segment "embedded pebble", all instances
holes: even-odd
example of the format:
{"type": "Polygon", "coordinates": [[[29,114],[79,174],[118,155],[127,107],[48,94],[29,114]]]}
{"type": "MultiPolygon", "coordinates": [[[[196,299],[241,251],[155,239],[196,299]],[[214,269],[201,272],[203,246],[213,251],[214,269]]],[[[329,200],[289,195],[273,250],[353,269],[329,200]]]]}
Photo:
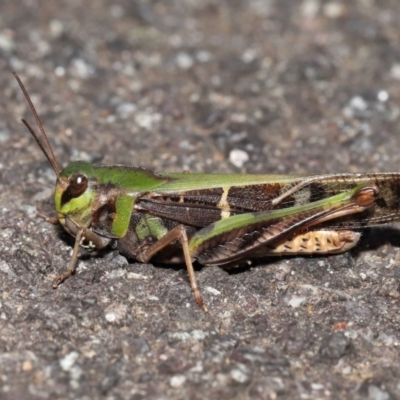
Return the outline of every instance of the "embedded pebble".
{"type": "Polygon", "coordinates": [[[61,368],[65,371],[69,371],[78,359],[79,357],[79,353],[75,351],[72,351],[66,355],[59,361],[61,368]]]}
{"type": "Polygon", "coordinates": [[[128,309],[126,305],[118,303],[114,304],[112,304],[105,309],[105,319],[109,322],[111,323],[120,321],[126,316],[128,309]]]}
{"type": "Polygon", "coordinates": [[[178,388],[182,386],[185,382],[186,381],[186,377],[183,375],[176,375],[172,377],[170,381],[170,386],[174,388],[178,388]]]}
{"type": "Polygon", "coordinates": [[[249,160],[249,156],[248,153],[240,149],[232,149],[229,155],[229,159],[232,164],[237,167],[240,168],[249,160]]]}
{"type": "Polygon", "coordinates": [[[177,66],[182,69],[186,70],[192,67],[194,63],[193,59],[189,54],[181,52],[177,55],[176,60],[177,66]]]}

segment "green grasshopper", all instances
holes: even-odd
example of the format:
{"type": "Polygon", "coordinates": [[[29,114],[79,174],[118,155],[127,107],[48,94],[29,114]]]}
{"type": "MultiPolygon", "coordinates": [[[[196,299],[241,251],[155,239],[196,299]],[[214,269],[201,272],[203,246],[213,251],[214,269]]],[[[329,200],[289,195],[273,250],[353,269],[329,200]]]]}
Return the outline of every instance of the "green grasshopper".
{"type": "Polygon", "coordinates": [[[17,74],[13,72],[34,116],[42,137],[38,136],[26,121],[22,120],[48,160],[57,177],[54,198],[58,221],[75,239],[72,257],[66,271],[53,281],[54,288],[74,273],[80,247],[85,246],[98,249],[109,247],[132,259],[145,263],[152,259],[167,263],[186,263],[192,291],[199,306],[207,311],[193,270],[193,260],[203,265],[235,266],[250,258],[277,255],[335,254],[346,251],[357,244],[361,233],[351,230],[398,220],[400,215],[400,173],[303,175],[253,175],[235,174],[157,173],[141,167],[118,165],[94,165],[81,161],[73,162],[64,169],[60,168],[38,115],[26,90],[17,74]]]}

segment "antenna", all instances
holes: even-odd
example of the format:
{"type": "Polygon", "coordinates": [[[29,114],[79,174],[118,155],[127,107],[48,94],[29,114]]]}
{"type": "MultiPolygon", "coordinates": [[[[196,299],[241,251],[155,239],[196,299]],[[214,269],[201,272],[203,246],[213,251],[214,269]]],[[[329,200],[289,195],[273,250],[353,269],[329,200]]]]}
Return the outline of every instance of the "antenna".
{"type": "Polygon", "coordinates": [[[52,167],[57,177],[57,180],[60,181],[60,176],[59,174],[61,170],[53,151],[43,126],[41,122],[37,112],[27,91],[24,85],[16,72],[12,70],[12,72],[20,87],[29,106],[31,111],[34,116],[37,125],[41,133],[42,141],[40,138],[26,120],[22,118],[22,121],[29,131],[42,151],[52,167]],[[45,146],[43,144],[42,140],[44,140],[45,146]]]}

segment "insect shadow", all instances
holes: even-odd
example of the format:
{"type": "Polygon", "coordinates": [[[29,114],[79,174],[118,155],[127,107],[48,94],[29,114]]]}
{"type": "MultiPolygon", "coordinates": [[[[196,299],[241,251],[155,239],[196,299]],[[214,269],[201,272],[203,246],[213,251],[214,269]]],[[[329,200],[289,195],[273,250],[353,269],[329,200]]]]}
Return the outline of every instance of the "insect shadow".
{"type": "Polygon", "coordinates": [[[362,233],[361,239],[359,245],[354,248],[352,252],[357,254],[366,249],[371,250],[376,250],[385,245],[389,244],[395,247],[400,247],[400,227],[396,228],[395,226],[376,226],[378,227],[367,228],[359,231],[362,233]]]}
{"type": "MultiPolygon", "coordinates": [[[[375,251],[381,247],[388,244],[394,247],[400,248],[400,229],[393,226],[379,226],[377,227],[367,228],[359,230],[362,234],[359,244],[349,252],[356,258],[363,252],[367,250],[375,251]]],[[[231,275],[240,274],[248,270],[252,267],[271,265],[278,260],[287,259],[291,259],[294,257],[311,258],[328,257],[335,257],[335,254],[329,255],[319,255],[284,255],[268,256],[250,259],[252,261],[241,260],[237,262],[237,266],[227,266],[221,265],[220,267],[231,275]]],[[[114,251],[111,247],[99,250],[94,250],[82,248],[79,258],[82,261],[87,260],[93,257],[102,258],[114,251]]],[[[178,271],[185,268],[185,264],[164,263],[154,260],[153,264],[158,268],[167,269],[178,271]]],[[[59,239],[73,248],[74,242],[74,238],[67,233],[59,225],[57,232],[59,239]]],[[[193,264],[196,271],[201,271],[204,267],[197,262],[193,264]]],[[[133,260],[128,258],[129,262],[133,260]]]]}

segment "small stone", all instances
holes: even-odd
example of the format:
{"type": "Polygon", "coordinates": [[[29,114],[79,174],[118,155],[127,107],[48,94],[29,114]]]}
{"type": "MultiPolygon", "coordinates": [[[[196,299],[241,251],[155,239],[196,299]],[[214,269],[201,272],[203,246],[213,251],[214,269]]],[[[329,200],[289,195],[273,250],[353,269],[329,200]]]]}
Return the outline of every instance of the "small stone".
{"type": "Polygon", "coordinates": [[[370,385],[368,388],[368,400],[389,400],[392,398],[389,393],[385,391],[374,385],[370,385]]]}
{"type": "Polygon", "coordinates": [[[347,337],[341,332],[336,332],[324,338],[319,351],[321,355],[325,358],[332,360],[337,360],[343,356],[350,351],[352,347],[352,343],[351,339],[347,337]]]}
{"type": "Polygon", "coordinates": [[[193,58],[188,54],[183,52],[179,52],[176,58],[176,60],[177,66],[181,69],[182,69],[186,70],[191,68],[192,67],[194,63],[193,58]]]}
{"type": "Polygon", "coordinates": [[[123,103],[118,106],[116,111],[120,116],[120,117],[124,119],[128,118],[131,114],[135,112],[137,109],[136,105],[134,103],[130,103],[126,102],[127,103],[123,103]]]}
{"type": "Polygon", "coordinates": [[[217,296],[222,294],[221,293],[219,290],[218,290],[212,287],[208,286],[206,288],[205,286],[205,291],[206,291],[212,294],[217,296]]]}
{"type": "Polygon", "coordinates": [[[0,129],[0,144],[4,144],[9,140],[11,136],[10,131],[6,129],[2,129],[1,131],[0,129]]]}
{"type": "Polygon", "coordinates": [[[118,279],[126,275],[126,270],[119,268],[114,270],[113,270],[109,273],[108,277],[111,279],[118,279]]]}
{"type": "Polygon", "coordinates": [[[400,292],[397,290],[391,290],[390,292],[389,290],[388,297],[395,299],[399,299],[400,297],[400,292]]]}
{"type": "Polygon", "coordinates": [[[7,263],[7,262],[3,260],[1,261],[0,262],[0,271],[1,271],[13,277],[16,277],[16,275],[7,263]]]}
{"type": "Polygon", "coordinates": [[[79,353],[75,351],[72,351],[66,355],[59,361],[61,368],[65,371],[69,371],[78,359],[79,357],[79,353]]]}
{"type": "Polygon", "coordinates": [[[205,63],[210,61],[212,57],[210,53],[206,51],[199,51],[196,55],[197,60],[200,62],[205,63]]]}
{"type": "Polygon", "coordinates": [[[338,2],[329,2],[324,5],[323,11],[325,16],[332,19],[336,19],[341,17],[345,14],[346,10],[346,9],[345,5],[338,2]]]}
{"type": "Polygon", "coordinates": [[[320,9],[320,5],[319,1],[315,0],[306,0],[302,2],[301,8],[301,12],[304,17],[309,18],[315,18],[318,14],[320,9]]]}
{"type": "Polygon", "coordinates": [[[385,102],[389,99],[389,95],[387,91],[383,90],[380,90],[377,95],[377,99],[381,102],[385,102]]]}
{"type": "Polygon", "coordinates": [[[4,32],[0,33],[0,49],[6,52],[9,52],[13,50],[15,46],[14,42],[12,39],[11,35],[7,34],[7,32],[4,32]]]}
{"type": "Polygon", "coordinates": [[[400,64],[395,64],[393,65],[392,66],[390,72],[391,77],[396,80],[400,80],[400,64]]]}
{"type": "Polygon", "coordinates": [[[33,368],[32,362],[29,360],[27,360],[23,362],[22,367],[22,371],[27,372],[32,370],[33,368]]]}
{"type": "Polygon", "coordinates": [[[300,306],[306,299],[305,297],[299,296],[292,296],[288,303],[292,308],[296,308],[300,307],[300,306]]]}
{"type": "Polygon", "coordinates": [[[66,72],[65,68],[61,66],[57,66],[54,71],[55,75],[59,77],[64,77],[66,72]]]}
{"type": "Polygon", "coordinates": [[[92,67],[88,64],[83,59],[75,58],[72,63],[73,69],[75,76],[77,76],[82,79],[85,79],[89,77],[94,72],[92,67]]]}
{"type": "Polygon", "coordinates": [[[183,375],[176,375],[172,377],[170,381],[170,386],[174,388],[177,388],[182,387],[182,386],[185,382],[186,381],[186,377],[183,375]]]}
{"type": "Polygon", "coordinates": [[[232,164],[237,167],[240,168],[249,160],[249,156],[248,153],[240,149],[232,149],[229,155],[229,159],[232,164]]]}
{"type": "Polygon", "coordinates": [[[64,31],[64,25],[60,20],[56,19],[52,19],[49,24],[50,32],[53,37],[53,38],[57,38],[61,36],[64,31]]]}
{"type": "Polygon", "coordinates": [[[245,365],[243,364],[237,364],[237,367],[231,370],[230,373],[231,378],[235,381],[239,383],[246,383],[250,381],[251,377],[250,369],[245,365]]]}
{"type": "Polygon", "coordinates": [[[156,113],[145,111],[138,113],[135,116],[135,121],[139,127],[149,130],[150,130],[155,127],[153,126],[156,124],[161,121],[162,117],[159,113],[156,113]]]}
{"type": "Polygon", "coordinates": [[[105,309],[105,318],[108,322],[112,323],[121,321],[125,316],[127,314],[128,308],[123,304],[118,303],[114,303],[109,306],[105,309]]]}
{"type": "Polygon", "coordinates": [[[129,280],[148,280],[149,278],[149,277],[144,275],[132,272],[129,272],[126,277],[129,280]]]}
{"type": "Polygon", "coordinates": [[[124,268],[129,264],[127,258],[119,254],[118,254],[114,256],[113,256],[109,262],[110,268],[116,269],[124,269],[124,272],[123,275],[121,271],[120,275],[121,274],[120,276],[124,275],[126,272],[126,270],[124,268]]]}

